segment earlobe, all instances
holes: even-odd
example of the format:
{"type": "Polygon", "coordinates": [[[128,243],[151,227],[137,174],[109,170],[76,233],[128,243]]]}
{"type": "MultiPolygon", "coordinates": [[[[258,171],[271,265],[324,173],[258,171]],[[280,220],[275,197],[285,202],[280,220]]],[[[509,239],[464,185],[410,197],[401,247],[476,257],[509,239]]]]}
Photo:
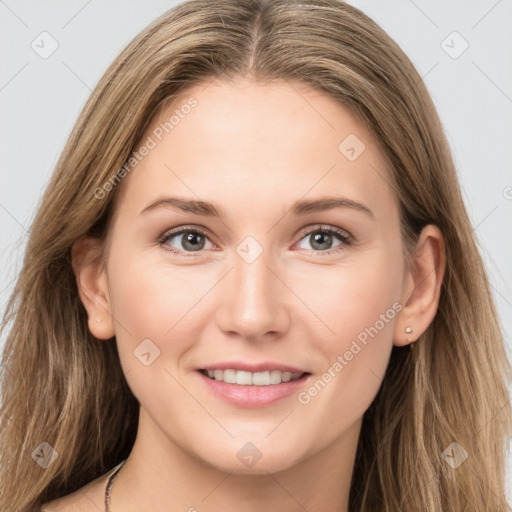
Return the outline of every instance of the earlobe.
{"type": "Polygon", "coordinates": [[[75,274],[79,296],[87,312],[89,329],[94,336],[99,339],[111,339],[115,334],[109,297],[106,271],[102,258],[102,247],[100,239],[84,236],[77,240],[73,245],[71,252],[73,270],[75,274]]]}
{"type": "Polygon", "coordinates": [[[423,228],[418,241],[411,265],[404,280],[402,299],[403,308],[395,326],[394,341],[395,346],[404,346],[415,342],[426,330],[433,320],[437,312],[446,264],[444,241],[442,234],[438,227],[433,225],[428,225],[423,228]]]}

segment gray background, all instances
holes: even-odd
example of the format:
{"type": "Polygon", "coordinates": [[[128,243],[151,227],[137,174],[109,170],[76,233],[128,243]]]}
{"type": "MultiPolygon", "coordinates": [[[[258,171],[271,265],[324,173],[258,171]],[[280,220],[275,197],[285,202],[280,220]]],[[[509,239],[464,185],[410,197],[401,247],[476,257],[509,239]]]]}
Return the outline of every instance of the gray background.
{"type": "MultiPolygon", "coordinates": [[[[1,112],[0,135],[2,164],[0,178],[0,310],[3,311],[19,268],[29,226],[41,195],[79,112],[99,78],[123,47],[152,20],[178,2],[158,0],[134,0],[121,2],[113,0],[29,0],[0,0],[0,106],[1,112]],[[59,47],[49,56],[37,54],[51,49],[53,44],[59,47]]],[[[419,70],[434,100],[451,144],[466,202],[488,271],[510,354],[512,350],[512,10],[512,0],[451,0],[365,0],[349,2],[370,15],[400,44],[419,70]]],[[[512,503],[512,458],[508,459],[508,494],[512,503]]]]}

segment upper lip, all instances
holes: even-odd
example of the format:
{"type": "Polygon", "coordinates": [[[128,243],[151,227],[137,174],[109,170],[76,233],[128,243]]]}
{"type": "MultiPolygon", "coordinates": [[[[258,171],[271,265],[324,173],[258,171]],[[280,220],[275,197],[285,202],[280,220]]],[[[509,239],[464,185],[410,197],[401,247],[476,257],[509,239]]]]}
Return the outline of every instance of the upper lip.
{"type": "Polygon", "coordinates": [[[251,372],[278,371],[296,373],[308,373],[306,370],[291,366],[275,362],[263,362],[255,364],[238,361],[222,362],[206,365],[198,369],[211,370],[220,369],[218,370],[232,369],[251,372]]]}

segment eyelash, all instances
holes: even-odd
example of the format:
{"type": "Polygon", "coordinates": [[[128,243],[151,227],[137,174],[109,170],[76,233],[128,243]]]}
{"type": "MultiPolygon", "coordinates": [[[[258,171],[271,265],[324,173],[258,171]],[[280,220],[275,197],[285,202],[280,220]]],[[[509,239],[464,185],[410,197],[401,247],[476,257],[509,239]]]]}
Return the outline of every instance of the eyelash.
{"type": "MultiPolygon", "coordinates": [[[[342,243],[334,248],[322,251],[313,249],[311,250],[321,256],[327,256],[344,249],[344,247],[351,246],[353,242],[352,237],[348,232],[331,226],[325,226],[319,225],[308,231],[302,231],[300,241],[307,236],[316,233],[325,233],[335,235],[339,238],[342,243]]],[[[192,251],[185,252],[179,251],[170,246],[165,244],[167,241],[176,236],[188,232],[197,233],[209,239],[209,237],[207,233],[201,229],[193,226],[184,226],[174,230],[166,231],[158,240],[160,245],[164,246],[165,249],[177,255],[188,257],[196,257],[192,251]]]]}

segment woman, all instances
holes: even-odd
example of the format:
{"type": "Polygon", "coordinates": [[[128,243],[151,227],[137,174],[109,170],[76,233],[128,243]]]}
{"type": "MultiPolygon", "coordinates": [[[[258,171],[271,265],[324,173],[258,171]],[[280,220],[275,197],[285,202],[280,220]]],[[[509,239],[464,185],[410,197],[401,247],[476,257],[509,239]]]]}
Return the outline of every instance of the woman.
{"type": "Polygon", "coordinates": [[[508,510],[504,488],[504,449],[512,430],[506,383],[511,374],[486,276],[461,196],[449,147],[431,100],[417,72],[398,46],[362,12],[337,0],[214,2],[191,0],[168,11],[134,39],[109,68],[88,101],[61,156],[33,224],[23,266],[3,324],[11,323],[4,354],[0,448],[1,510],[211,511],[215,510],[430,511],[508,510]]]}

